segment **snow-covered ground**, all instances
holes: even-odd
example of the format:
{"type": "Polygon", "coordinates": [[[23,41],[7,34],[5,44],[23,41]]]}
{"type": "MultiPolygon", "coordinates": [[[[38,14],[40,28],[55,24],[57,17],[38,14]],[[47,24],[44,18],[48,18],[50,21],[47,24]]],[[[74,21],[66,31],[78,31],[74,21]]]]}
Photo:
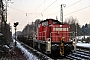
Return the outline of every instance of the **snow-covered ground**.
{"type": "MultiPolygon", "coordinates": [[[[76,45],[79,46],[83,47],[90,48],[90,43],[83,43],[80,41],[78,41],[76,45]]],[[[84,36],[77,36],[76,39],[79,40],[77,39],[81,40],[84,39],[84,36]]],[[[90,37],[90,36],[85,36],[85,39],[89,37],[90,37]]]]}
{"type": "Polygon", "coordinates": [[[90,43],[77,43],[76,45],[78,46],[85,47],[90,49],[90,43]]]}
{"type": "MultiPolygon", "coordinates": [[[[37,60],[39,58],[37,57],[31,53],[27,51],[29,50],[26,49],[22,46],[21,45],[18,41],[17,43],[17,47],[21,49],[21,50],[24,54],[27,59],[28,60],[37,60]]],[[[14,42],[15,42],[14,38],[13,41],[14,42]]]]}
{"type": "Polygon", "coordinates": [[[34,55],[32,53],[28,52],[29,51],[22,46],[21,45],[18,41],[17,43],[17,47],[21,49],[27,59],[28,60],[37,60],[38,58],[34,55]]]}
{"type": "MultiPolygon", "coordinates": [[[[84,36],[75,36],[77,37],[75,38],[80,40],[84,38],[84,36]]],[[[85,38],[86,38],[90,37],[90,36],[85,36],[85,38]]]]}

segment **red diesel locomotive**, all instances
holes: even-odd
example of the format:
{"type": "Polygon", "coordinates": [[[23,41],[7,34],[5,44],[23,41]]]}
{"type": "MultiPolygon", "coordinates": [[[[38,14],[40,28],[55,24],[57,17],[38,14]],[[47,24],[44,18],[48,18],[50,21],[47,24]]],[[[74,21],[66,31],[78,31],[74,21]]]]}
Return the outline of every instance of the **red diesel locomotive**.
{"type": "Polygon", "coordinates": [[[47,54],[51,54],[55,53],[53,54],[59,53],[61,55],[66,55],[73,51],[74,49],[73,43],[74,42],[70,41],[70,26],[68,24],[62,23],[57,20],[51,19],[47,19],[45,20],[40,22],[40,23],[37,30],[37,36],[36,37],[38,38],[34,39],[33,40],[33,44],[35,45],[32,45],[41,51],[46,53],[47,54]]]}

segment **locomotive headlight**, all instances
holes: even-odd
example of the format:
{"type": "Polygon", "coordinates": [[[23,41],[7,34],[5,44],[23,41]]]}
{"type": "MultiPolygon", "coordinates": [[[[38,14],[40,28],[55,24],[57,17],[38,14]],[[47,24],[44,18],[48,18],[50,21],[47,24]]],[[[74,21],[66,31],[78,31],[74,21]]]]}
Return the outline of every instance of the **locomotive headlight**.
{"type": "Polygon", "coordinates": [[[73,40],[70,41],[73,42],[73,40]]]}
{"type": "Polygon", "coordinates": [[[51,41],[48,41],[48,45],[50,42],[51,41]]]}
{"type": "Polygon", "coordinates": [[[76,39],[74,37],[73,41],[74,51],[76,51],[76,39]]]}
{"type": "Polygon", "coordinates": [[[46,42],[46,53],[51,53],[51,39],[49,37],[46,42]]]}

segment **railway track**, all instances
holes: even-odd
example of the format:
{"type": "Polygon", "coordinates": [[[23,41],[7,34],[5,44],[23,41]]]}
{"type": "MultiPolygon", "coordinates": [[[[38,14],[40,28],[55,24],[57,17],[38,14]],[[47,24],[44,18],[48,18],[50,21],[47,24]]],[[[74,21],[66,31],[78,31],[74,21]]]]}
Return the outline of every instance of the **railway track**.
{"type": "MultiPolygon", "coordinates": [[[[88,51],[83,50],[79,49],[75,50],[77,51],[73,53],[68,55],[68,56],[65,57],[61,56],[52,56],[46,55],[38,51],[27,45],[21,42],[20,42],[22,45],[23,46],[30,52],[36,56],[39,58],[37,59],[44,60],[60,60],[58,59],[67,60],[71,60],[69,59],[74,60],[72,59],[79,60],[85,60],[88,59],[86,60],[90,59],[90,52],[88,51]]],[[[33,60],[34,60],[34,59],[33,58],[33,60]]]]}
{"type": "MultiPolygon", "coordinates": [[[[39,57],[36,59],[41,60],[51,60],[53,59],[44,54],[38,51],[27,45],[21,42],[20,42],[23,47],[25,48],[31,53],[37,57],[39,57]]],[[[33,58],[32,60],[37,60],[33,58]]],[[[32,55],[32,57],[33,57],[33,56],[32,55]]]]}
{"type": "Polygon", "coordinates": [[[68,56],[65,57],[69,59],[82,60],[87,60],[85,59],[89,60],[90,58],[90,52],[88,51],[77,49],[76,52],[73,53],[68,55],[68,56]]]}

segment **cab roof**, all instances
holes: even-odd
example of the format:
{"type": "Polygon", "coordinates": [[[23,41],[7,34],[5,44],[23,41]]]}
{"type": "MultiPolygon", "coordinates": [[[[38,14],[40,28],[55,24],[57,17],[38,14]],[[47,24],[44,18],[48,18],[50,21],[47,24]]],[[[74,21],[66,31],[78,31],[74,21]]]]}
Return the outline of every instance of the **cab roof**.
{"type": "Polygon", "coordinates": [[[57,20],[53,19],[47,19],[42,21],[39,23],[45,22],[51,20],[59,23],[62,23],[57,20]]]}

